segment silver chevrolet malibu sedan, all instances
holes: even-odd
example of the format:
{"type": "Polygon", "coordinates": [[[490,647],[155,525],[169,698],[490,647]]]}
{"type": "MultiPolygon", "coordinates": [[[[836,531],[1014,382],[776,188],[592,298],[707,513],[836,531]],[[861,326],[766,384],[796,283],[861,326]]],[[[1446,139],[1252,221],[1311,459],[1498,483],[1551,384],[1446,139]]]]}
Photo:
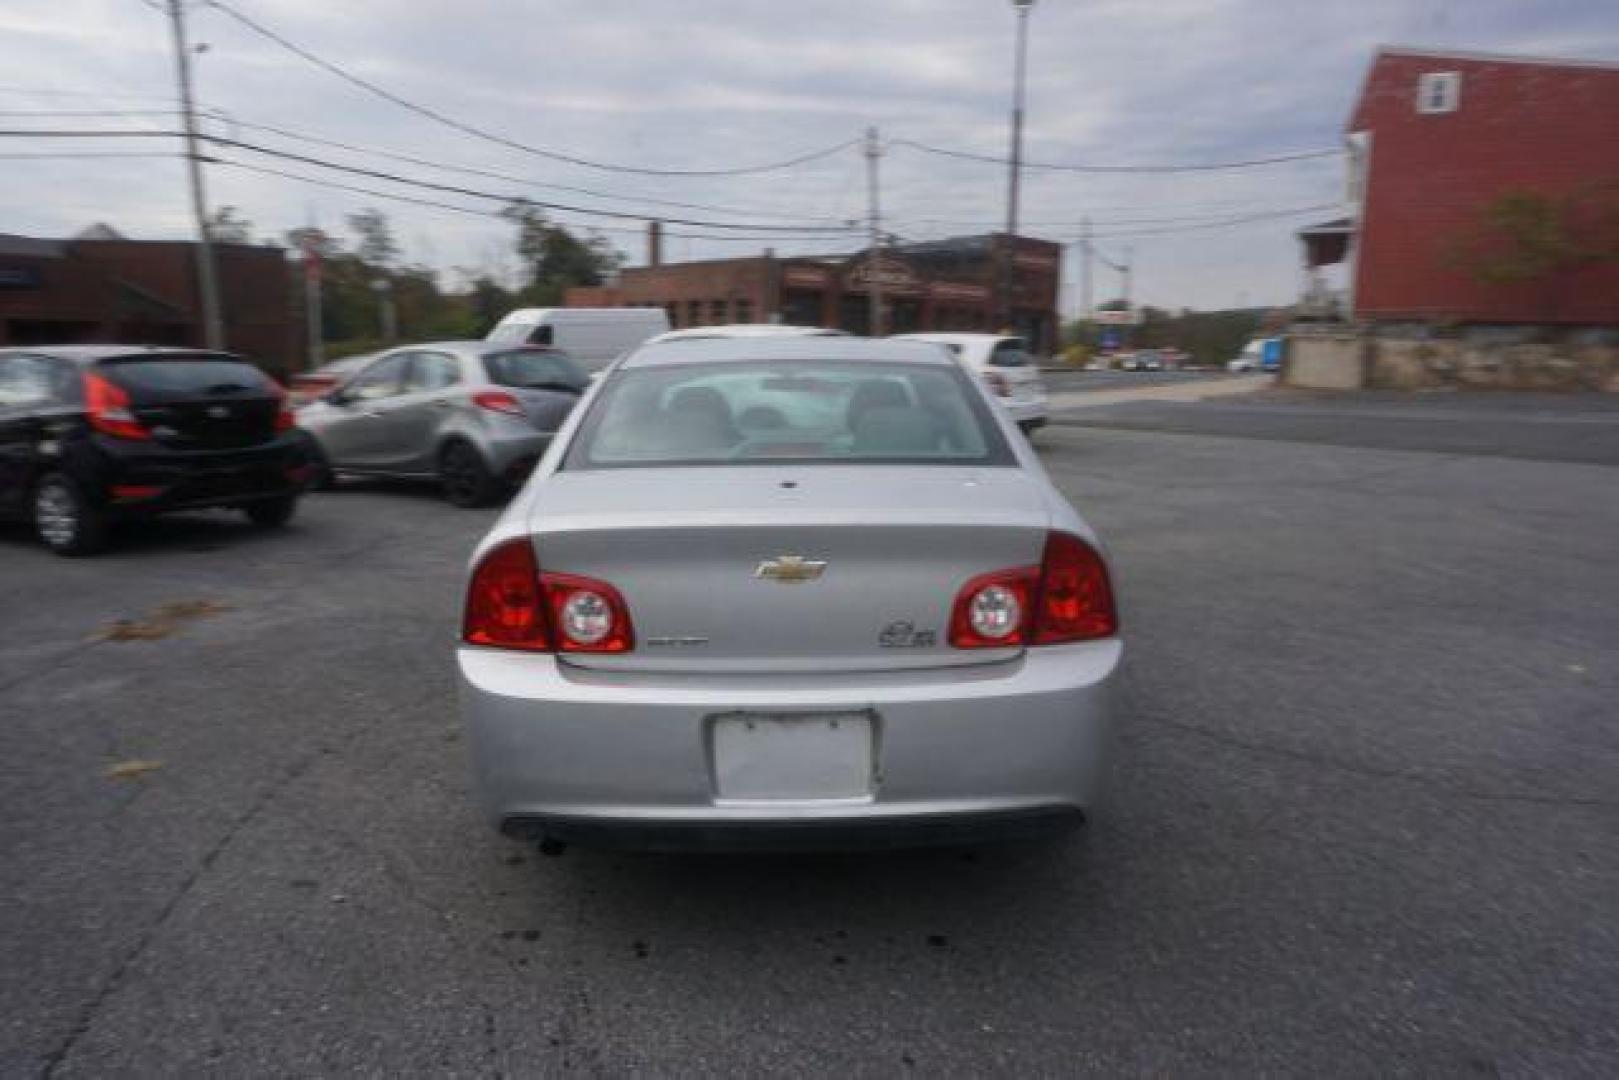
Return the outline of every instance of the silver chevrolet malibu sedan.
{"type": "Polygon", "coordinates": [[[553,843],[592,842],[649,849],[817,847],[967,841],[1081,820],[1096,798],[1109,739],[1122,646],[1111,576],[1095,535],[1051,483],[1012,420],[942,349],[924,343],[831,337],[678,341],[644,346],[617,362],[586,394],[517,498],[473,553],[458,653],[460,695],[483,805],[497,827],[553,843]]]}

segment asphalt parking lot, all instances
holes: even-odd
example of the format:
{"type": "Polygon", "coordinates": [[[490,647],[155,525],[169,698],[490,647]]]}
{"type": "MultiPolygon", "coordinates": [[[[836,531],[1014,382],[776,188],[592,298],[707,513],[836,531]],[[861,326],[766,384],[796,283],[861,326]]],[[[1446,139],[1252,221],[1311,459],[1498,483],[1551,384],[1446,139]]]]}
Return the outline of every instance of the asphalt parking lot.
{"type": "Polygon", "coordinates": [[[795,1074],[1179,1073],[1612,1075],[1619,1070],[1619,602],[1619,455],[1540,452],[1610,438],[1614,419],[1559,424],[1485,411],[1421,438],[1345,406],[1265,404],[1214,422],[1215,403],[1089,409],[1039,435],[1048,469],[1109,543],[1125,604],[1131,703],[1106,804],[1085,834],[1054,843],[963,851],[804,857],[637,857],[580,851],[549,859],[489,832],[469,804],[450,663],[463,558],[495,513],[454,511],[420,489],[363,484],[309,498],[293,528],[265,535],[222,513],[161,522],[104,558],[70,562],[43,553],[18,528],[0,533],[0,839],[0,1074],[795,1074]],[[1460,424],[1474,433],[1537,451],[1504,456],[1453,442],[1460,424]],[[1304,408],[1338,410],[1332,440],[1300,434],[1304,408]]]}

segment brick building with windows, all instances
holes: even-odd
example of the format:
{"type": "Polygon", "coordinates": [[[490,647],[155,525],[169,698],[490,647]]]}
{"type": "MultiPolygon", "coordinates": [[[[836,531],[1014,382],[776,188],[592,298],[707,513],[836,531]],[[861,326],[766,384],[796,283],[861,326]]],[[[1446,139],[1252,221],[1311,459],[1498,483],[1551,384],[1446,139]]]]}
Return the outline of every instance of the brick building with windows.
{"type": "MultiPolygon", "coordinates": [[[[193,243],[127,240],[102,226],[77,239],[53,240],[0,234],[0,346],[97,343],[203,346],[205,338],[193,243]]],[[[214,247],[219,276],[227,347],[276,373],[296,368],[300,341],[292,307],[290,274],[284,251],[276,247],[218,243],[214,247]]]]}
{"type": "Polygon", "coordinates": [[[625,268],[614,286],[569,289],[566,302],[574,307],[663,306],[674,328],[733,323],[771,322],[841,329],[860,334],[870,332],[870,291],[874,278],[882,292],[885,332],[902,333],[929,330],[1000,331],[997,275],[1007,254],[1013,263],[1013,309],[1010,326],[1038,352],[1054,352],[1060,330],[1057,313],[1062,253],[1060,244],[1020,236],[1008,245],[1004,233],[887,247],[874,260],[868,251],[847,256],[779,258],[771,254],[755,257],[625,268]]]}
{"type": "Polygon", "coordinates": [[[1619,328],[1619,63],[1545,59],[1385,48],[1375,56],[1348,124],[1351,217],[1301,231],[1308,270],[1348,261],[1349,307],[1356,320],[1383,323],[1440,323],[1619,328]]]}

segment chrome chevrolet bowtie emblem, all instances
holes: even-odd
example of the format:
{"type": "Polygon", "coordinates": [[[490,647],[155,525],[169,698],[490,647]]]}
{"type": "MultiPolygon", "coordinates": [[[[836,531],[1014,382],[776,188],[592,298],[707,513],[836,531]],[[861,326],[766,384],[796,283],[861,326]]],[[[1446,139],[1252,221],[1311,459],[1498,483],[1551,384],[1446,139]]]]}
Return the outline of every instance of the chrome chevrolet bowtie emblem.
{"type": "Polygon", "coordinates": [[[821,577],[827,565],[826,560],[812,560],[796,555],[785,555],[760,562],[754,573],[755,578],[766,579],[782,583],[797,584],[816,580],[821,577]]]}

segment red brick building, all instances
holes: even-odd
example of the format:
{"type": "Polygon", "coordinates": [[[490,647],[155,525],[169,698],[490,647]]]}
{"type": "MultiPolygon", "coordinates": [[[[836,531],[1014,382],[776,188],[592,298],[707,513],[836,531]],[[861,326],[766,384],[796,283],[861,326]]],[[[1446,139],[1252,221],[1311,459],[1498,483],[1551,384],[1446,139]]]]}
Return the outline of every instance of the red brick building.
{"type": "Polygon", "coordinates": [[[1020,236],[1008,246],[1004,233],[894,246],[874,261],[866,251],[845,257],[779,258],[772,255],[624,269],[616,286],[568,290],[568,306],[664,306],[674,328],[768,321],[842,329],[861,334],[869,333],[869,296],[873,276],[877,276],[884,304],[884,326],[889,334],[928,330],[998,331],[996,275],[1008,250],[1014,266],[1013,327],[1041,353],[1055,350],[1059,331],[1057,311],[1062,250],[1059,244],[1020,236]]]}
{"type": "MultiPolygon", "coordinates": [[[[193,245],[188,243],[98,239],[48,240],[0,234],[0,345],[119,343],[203,346],[204,332],[193,245]]],[[[291,302],[291,282],[285,254],[280,248],[237,244],[218,244],[214,247],[220,280],[227,347],[274,371],[283,372],[297,368],[299,339],[291,302]]]]}
{"type": "Polygon", "coordinates": [[[1619,63],[1565,61],[1385,48],[1374,59],[1348,125],[1351,160],[1351,199],[1360,208],[1354,218],[1303,232],[1308,260],[1317,266],[1347,257],[1351,265],[1350,307],[1361,320],[1619,327],[1619,63]],[[1503,198],[1518,199],[1521,206],[1548,208],[1565,237],[1562,255],[1541,260],[1486,217],[1489,208],[1500,210],[1503,198]],[[1573,244],[1610,256],[1582,258],[1568,250],[1573,244]],[[1501,275],[1502,263],[1514,263],[1515,271],[1501,275]]]}

